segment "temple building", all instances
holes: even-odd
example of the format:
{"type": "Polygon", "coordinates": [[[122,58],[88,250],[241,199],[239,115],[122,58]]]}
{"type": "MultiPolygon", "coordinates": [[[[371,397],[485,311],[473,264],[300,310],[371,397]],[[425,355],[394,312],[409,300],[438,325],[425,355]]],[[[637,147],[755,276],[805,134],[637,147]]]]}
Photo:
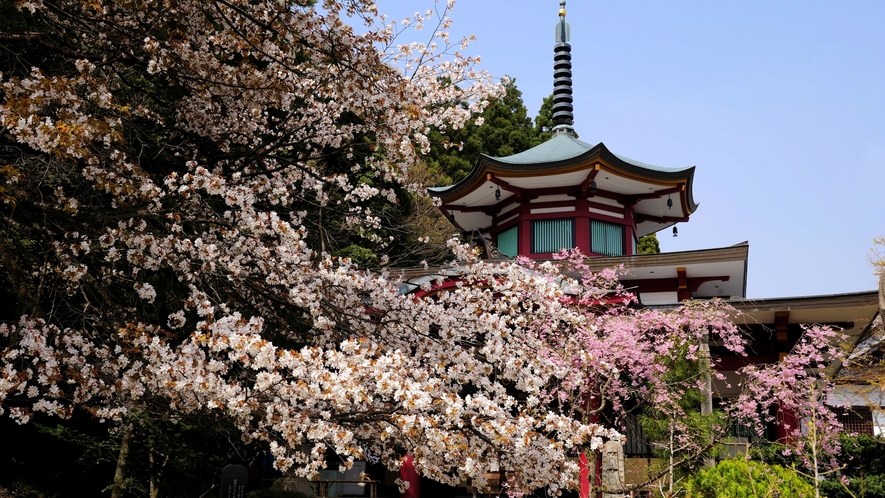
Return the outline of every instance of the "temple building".
{"type": "MultiPolygon", "coordinates": [[[[885,308],[885,290],[881,299],[876,291],[817,296],[747,299],[749,242],[741,242],[725,247],[656,254],[638,254],[638,238],[666,230],[676,236],[679,223],[687,223],[699,207],[693,192],[695,167],[668,168],[637,161],[612,152],[602,143],[592,144],[578,139],[574,129],[571,69],[570,27],[566,19],[565,0],[561,0],[554,49],[553,138],[531,149],[505,157],[480,156],[470,173],[455,185],[431,188],[428,193],[439,200],[441,211],[460,232],[469,234],[486,258],[506,260],[521,256],[537,260],[550,260],[559,250],[576,248],[589,257],[586,262],[591,270],[624,267],[621,283],[637,297],[641,307],[673,308],[688,300],[722,298],[741,313],[734,320],[749,335],[749,355],[740,357],[731,355],[711,337],[710,352],[725,380],[714,380],[715,401],[738,395],[739,381],[736,371],[747,364],[771,364],[788,355],[808,324],[830,325],[844,330],[848,343],[862,346],[855,356],[877,351],[885,359],[885,335],[879,307],[885,308]]],[[[627,441],[619,455],[621,480],[629,485],[646,481],[648,466],[655,455],[638,422],[628,426],[627,441]]],[[[427,298],[459,283],[457,268],[400,268],[401,292],[427,298]]],[[[874,404],[843,409],[839,417],[851,432],[878,434],[877,424],[885,429],[885,413],[874,404]]],[[[452,489],[412,476],[427,495],[478,496],[473,488],[452,489]]],[[[737,430],[728,445],[731,454],[743,453],[756,435],[737,430]]],[[[790,414],[784,414],[765,436],[772,441],[786,437],[784,426],[798,423],[790,414]]],[[[377,466],[368,469],[391,489],[398,475],[377,466]]],[[[862,398],[863,388],[853,385],[839,393],[850,405],[862,398]]],[[[881,406],[885,401],[877,386],[874,400],[881,406]]],[[[495,472],[489,474],[490,483],[501,476],[495,472]]],[[[346,477],[329,470],[329,478],[346,477]]],[[[858,376],[853,373],[849,380],[856,382],[858,376]]]]}
{"type": "MultiPolygon", "coordinates": [[[[726,380],[715,382],[714,391],[720,399],[737,396],[740,382],[735,371],[746,364],[776,363],[789,353],[809,324],[829,325],[843,330],[849,345],[874,342],[885,351],[885,332],[870,336],[881,310],[877,291],[817,296],[747,299],[749,243],[742,242],[727,247],[658,254],[638,254],[638,238],[664,230],[678,234],[677,223],[686,223],[698,208],[693,191],[694,167],[668,168],[637,161],[612,152],[601,142],[594,145],[578,139],[574,129],[572,98],[570,27],[566,21],[565,0],[561,0],[560,20],[557,25],[554,52],[553,138],[533,148],[507,157],[481,156],[467,177],[453,185],[428,189],[440,202],[440,209],[456,228],[472,235],[489,259],[504,259],[522,256],[538,260],[549,260],[559,250],[576,248],[589,257],[587,262],[594,271],[621,266],[627,271],[619,280],[638,297],[640,305],[667,308],[691,299],[722,298],[741,313],[734,320],[751,337],[748,357],[735,357],[711,340],[710,350],[726,380]]],[[[874,434],[885,421],[881,395],[875,403],[843,409],[839,417],[852,432],[874,434]]],[[[629,435],[625,449],[627,482],[642,482],[642,466],[630,463],[652,457],[651,447],[639,432],[629,435]]],[[[766,436],[772,441],[786,437],[784,427],[798,423],[786,412],[766,436]]],[[[421,272],[405,278],[405,292],[437,277],[421,272]]],[[[733,452],[745,451],[753,435],[735,433],[733,452]]]]}
{"type": "MultiPolygon", "coordinates": [[[[741,242],[725,247],[656,254],[638,254],[639,238],[666,230],[676,236],[679,223],[687,223],[698,207],[693,190],[695,167],[667,168],[627,158],[612,151],[601,142],[594,145],[578,139],[574,129],[571,69],[570,27],[566,19],[565,0],[560,0],[559,20],[555,30],[554,61],[553,138],[535,147],[506,157],[481,156],[467,176],[455,185],[431,188],[428,193],[439,200],[442,213],[461,232],[469,235],[486,259],[508,260],[519,256],[548,261],[560,250],[577,248],[588,257],[586,263],[592,271],[622,267],[621,283],[638,298],[639,306],[667,309],[680,306],[685,300],[723,299],[740,313],[733,318],[748,336],[748,356],[733,356],[711,336],[708,346],[716,367],[725,379],[712,381],[713,404],[739,394],[738,370],[748,364],[774,364],[789,354],[810,323],[840,328],[856,349],[845,366],[833,365],[835,371],[841,368],[834,403],[846,405],[837,415],[848,432],[873,435],[885,430],[885,398],[878,386],[865,381],[864,375],[885,373],[885,328],[881,315],[885,305],[885,277],[882,292],[872,291],[828,295],[751,299],[747,297],[749,242],[741,242]],[[875,356],[871,369],[864,357],[875,356]]],[[[654,457],[653,446],[632,414],[627,419],[626,444],[596,461],[596,485],[609,474],[627,486],[647,482],[654,457]]],[[[426,299],[459,284],[458,268],[400,268],[401,291],[426,299]]],[[[413,475],[405,479],[428,496],[479,496],[475,488],[451,488],[413,475]]],[[[744,454],[759,435],[738,426],[724,445],[729,455],[744,454]]],[[[773,441],[787,438],[786,427],[801,423],[791,413],[779,412],[777,420],[762,437],[773,441]]],[[[363,468],[376,476],[387,489],[394,489],[398,475],[376,465],[363,468]]],[[[490,468],[487,476],[495,494],[501,493],[499,469],[490,468]]],[[[327,479],[348,477],[330,470],[327,479]]]]}
{"type": "Polygon", "coordinates": [[[557,24],[554,50],[553,137],[540,145],[520,153],[505,157],[482,156],[465,179],[454,185],[429,189],[430,194],[440,200],[442,211],[459,230],[480,236],[503,257],[525,256],[534,259],[549,259],[559,250],[576,248],[586,255],[599,258],[600,269],[622,265],[630,271],[623,277],[624,285],[634,289],[642,304],[673,304],[688,299],[745,297],[748,247],[746,243],[727,248],[637,258],[638,238],[672,227],[674,235],[678,234],[676,224],[687,222],[698,207],[692,192],[695,167],[665,168],[638,161],[613,153],[602,143],[592,145],[578,139],[574,130],[571,67],[570,27],[566,19],[565,1],[561,1],[560,20],[557,24]]]}

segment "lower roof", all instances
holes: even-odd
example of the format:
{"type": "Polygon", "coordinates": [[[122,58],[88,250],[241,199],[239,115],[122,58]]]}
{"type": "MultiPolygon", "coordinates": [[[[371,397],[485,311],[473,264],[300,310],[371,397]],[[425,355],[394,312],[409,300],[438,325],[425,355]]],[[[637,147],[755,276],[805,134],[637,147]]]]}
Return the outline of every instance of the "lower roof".
{"type": "MultiPolygon", "coordinates": [[[[689,283],[695,282],[698,287],[691,292],[691,297],[700,299],[718,297],[725,299],[732,298],[743,298],[746,294],[747,268],[749,245],[745,242],[728,247],[689,251],[629,256],[587,258],[586,263],[591,271],[597,272],[609,268],[624,268],[624,273],[618,278],[626,288],[638,287],[640,302],[647,305],[671,305],[679,302],[676,290],[676,281],[682,273],[689,283]],[[643,287],[652,286],[659,281],[665,289],[659,292],[642,292],[643,287]]],[[[423,284],[438,279],[458,279],[459,270],[449,267],[432,268],[403,268],[398,270],[402,285],[401,291],[407,293],[414,291],[423,284]]],[[[397,275],[397,270],[391,270],[391,276],[397,275]]]]}

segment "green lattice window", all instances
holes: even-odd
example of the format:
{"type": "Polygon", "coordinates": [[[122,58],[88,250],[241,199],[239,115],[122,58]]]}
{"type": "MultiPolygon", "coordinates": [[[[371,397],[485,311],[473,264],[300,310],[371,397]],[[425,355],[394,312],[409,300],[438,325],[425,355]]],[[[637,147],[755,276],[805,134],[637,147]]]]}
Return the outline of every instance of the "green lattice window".
{"type": "Polygon", "coordinates": [[[591,252],[611,256],[621,256],[625,254],[624,247],[624,226],[596,220],[591,220],[591,252]]]}
{"type": "Polygon", "coordinates": [[[559,219],[555,220],[540,220],[532,222],[532,253],[549,253],[556,252],[562,249],[570,249],[574,247],[574,221],[571,219],[559,219]]]}
{"type": "Polygon", "coordinates": [[[518,225],[502,232],[497,235],[497,246],[501,253],[509,257],[516,257],[518,254],[518,225]]]}

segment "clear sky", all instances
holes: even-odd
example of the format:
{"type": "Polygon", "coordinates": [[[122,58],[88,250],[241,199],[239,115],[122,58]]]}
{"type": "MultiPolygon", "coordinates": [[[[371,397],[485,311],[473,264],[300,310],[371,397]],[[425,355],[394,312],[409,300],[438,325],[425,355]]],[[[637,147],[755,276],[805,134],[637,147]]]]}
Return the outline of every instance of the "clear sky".
{"type": "MultiPolygon", "coordinates": [[[[873,237],[885,234],[885,0],[747,0],[735,3],[704,0],[643,1],[613,0],[604,1],[572,0],[566,5],[572,30],[573,79],[575,86],[575,130],[588,143],[604,142],[614,153],[665,167],[697,166],[693,192],[699,207],[687,224],[680,224],[678,239],[666,231],[658,233],[664,252],[721,247],[749,241],[748,298],[830,294],[874,289],[877,283],[867,259],[873,237]]],[[[468,53],[482,56],[482,67],[496,76],[513,76],[532,117],[537,113],[543,98],[552,92],[553,36],[560,0],[459,0],[452,14],[452,34],[477,36],[468,53]]],[[[398,19],[434,6],[433,0],[378,0],[379,11],[398,19]]],[[[427,31],[406,36],[403,40],[423,40],[427,31]]]]}

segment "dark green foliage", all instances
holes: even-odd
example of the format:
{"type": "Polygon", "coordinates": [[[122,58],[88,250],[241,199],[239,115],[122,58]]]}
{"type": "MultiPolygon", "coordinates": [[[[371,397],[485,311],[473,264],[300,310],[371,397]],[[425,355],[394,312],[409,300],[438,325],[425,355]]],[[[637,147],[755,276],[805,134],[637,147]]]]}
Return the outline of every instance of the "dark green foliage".
{"type": "MultiPolygon", "coordinates": [[[[838,461],[841,468],[839,472],[827,474],[820,482],[821,495],[830,498],[838,498],[885,497],[885,442],[882,438],[863,435],[854,436],[842,435],[840,439],[841,450],[838,457],[838,461]],[[841,476],[848,480],[848,491],[839,480],[841,476]]],[[[752,448],[751,457],[768,464],[792,468],[802,468],[802,462],[786,446],[778,444],[768,444],[752,448]]]]}
{"type": "Polygon", "coordinates": [[[265,489],[257,490],[247,493],[246,498],[308,498],[306,494],[296,491],[290,491],[268,488],[265,489]]]}
{"type": "Polygon", "coordinates": [[[684,344],[680,346],[681,353],[674,355],[675,359],[664,359],[663,364],[666,369],[664,377],[667,384],[679,387],[681,394],[674,406],[661,405],[659,409],[645,409],[639,417],[646,436],[652,441],[657,441],[655,454],[661,459],[661,470],[669,465],[671,451],[675,465],[674,474],[677,479],[698,470],[705,459],[714,456],[716,449],[712,442],[720,439],[719,428],[727,426],[725,414],[720,410],[715,410],[709,415],[701,415],[701,405],[704,400],[703,393],[695,387],[697,380],[702,376],[705,366],[703,361],[686,359],[688,352],[688,346],[684,344]],[[674,448],[670,447],[671,430],[674,431],[674,448]]]}
{"type": "Polygon", "coordinates": [[[480,126],[472,122],[458,130],[433,130],[429,135],[431,142],[431,151],[427,158],[428,165],[431,171],[443,175],[446,182],[456,182],[466,177],[475,164],[481,154],[497,157],[512,155],[526,150],[540,143],[522,98],[522,94],[516,86],[514,79],[507,81],[504,95],[492,101],[481,115],[483,122],[480,126]]]}
{"type": "Polygon", "coordinates": [[[55,498],[57,495],[53,493],[42,490],[30,484],[21,481],[17,481],[6,487],[0,486],[0,498],[55,498]]]}
{"type": "Polygon", "coordinates": [[[527,115],[527,110],[523,102],[521,93],[515,85],[515,80],[509,80],[505,86],[507,92],[501,97],[492,101],[482,114],[483,124],[476,131],[484,153],[495,156],[509,156],[528,149],[535,145],[535,138],[533,133],[532,120],[527,115]]]}
{"type": "Polygon", "coordinates": [[[198,496],[210,488],[213,481],[225,465],[232,463],[248,465],[254,453],[240,441],[240,435],[229,421],[221,418],[206,416],[173,420],[155,414],[150,416],[133,417],[135,425],[131,434],[130,453],[130,464],[127,468],[127,473],[134,488],[144,488],[153,478],[162,496],[198,496]]]}
{"type": "Polygon", "coordinates": [[[750,451],[750,458],[771,465],[779,465],[783,467],[796,467],[801,465],[800,459],[792,452],[788,446],[782,444],[765,442],[760,441],[759,444],[753,446],[750,451]]]}
{"type": "Polygon", "coordinates": [[[768,497],[791,498],[814,497],[814,487],[794,471],[777,465],[770,465],[754,461],[733,459],[720,461],[715,467],[702,470],[693,475],[686,483],[684,498],[727,498],[768,497]]]}
{"type": "Polygon", "coordinates": [[[57,419],[46,420],[46,416],[39,416],[36,423],[19,425],[7,418],[0,418],[0,491],[0,497],[55,498],[78,496],[99,496],[114,468],[111,461],[116,459],[116,442],[108,434],[107,427],[85,417],[77,416],[63,423],[63,428],[55,427],[57,419]],[[40,426],[41,421],[52,425],[40,426]],[[56,437],[62,433],[66,433],[66,437],[56,437]]]}
{"type": "MultiPolygon", "coordinates": [[[[552,138],[554,125],[553,118],[553,94],[544,98],[538,113],[534,120],[534,126],[535,146],[552,138]]],[[[575,137],[578,138],[580,136],[575,131],[575,137]]]]}
{"type": "Polygon", "coordinates": [[[534,121],[534,132],[537,142],[541,143],[552,138],[552,131],[554,126],[553,119],[553,94],[544,98],[539,112],[534,121]]]}
{"type": "MultiPolygon", "coordinates": [[[[508,156],[522,152],[543,142],[552,136],[549,127],[537,128],[529,117],[520,92],[512,78],[506,83],[504,95],[491,101],[481,116],[482,125],[470,120],[462,129],[433,130],[429,131],[430,150],[426,158],[426,171],[418,171],[419,175],[415,180],[427,186],[437,186],[450,185],[464,179],[475,165],[481,154],[496,157],[508,156]]],[[[450,252],[443,243],[456,231],[426,199],[408,198],[414,205],[408,216],[400,217],[402,229],[397,233],[390,231],[378,235],[385,239],[392,235],[395,239],[384,251],[391,259],[392,263],[410,265],[422,260],[437,262],[449,258],[450,252]],[[414,243],[418,235],[429,236],[430,244],[414,243]]],[[[349,244],[341,244],[334,254],[349,257],[361,265],[371,266],[381,253],[363,242],[350,239],[349,244]]],[[[552,115],[549,103],[547,103],[547,121],[552,115]]]]}
{"type": "MultiPolygon", "coordinates": [[[[122,435],[120,431],[109,431],[109,426],[79,415],[69,422],[50,418],[44,422],[19,426],[7,419],[0,419],[0,434],[4,435],[0,448],[0,491],[5,487],[15,497],[39,497],[100,496],[116,466],[122,435]]],[[[214,418],[172,421],[142,416],[133,418],[125,488],[130,496],[146,496],[152,478],[159,489],[160,496],[175,497],[199,497],[216,484],[221,469],[228,463],[250,464],[256,452],[243,444],[238,433],[223,419],[214,418]]]]}
{"type": "Polygon", "coordinates": [[[352,260],[356,264],[361,267],[374,267],[378,266],[379,260],[378,255],[370,249],[354,244],[352,244],[336,252],[336,254],[342,257],[346,257],[352,260]]]}
{"type": "Polygon", "coordinates": [[[98,436],[69,425],[58,423],[53,427],[35,423],[34,428],[40,432],[80,448],[83,453],[72,463],[93,465],[102,464],[109,464],[115,462],[119,447],[119,435],[106,435],[98,436]]]}
{"type": "Polygon", "coordinates": [[[854,437],[844,436],[840,437],[841,449],[839,460],[844,467],[840,473],[849,480],[849,493],[835,477],[822,481],[820,486],[821,494],[830,498],[849,498],[853,495],[858,498],[885,497],[885,442],[882,438],[862,435],[854,437]]]}
{"type": "Polygon", "coordinates": [[[638,250],[638,254],[658,254],[661,252],[659,242],[657,238],[655,233],[653,233],[639,238],[637,250],[638,250]]]}
{"type": "Polygon", "coordinates": [[[552,95],[545,98],[537,116],[532,120],[523,101],[521,92],[517,87],[514,79],[509,79],[505,85],[505,94],[491,101],[485,111],[481,114],[482,124],[469,123],[459,130],[432,130],[429,136],[431,143],[431,149],[427,158],[428,166],[431,172],[442,176],[446,183],[455,183],[466,177],[482,154],[494,157],[503,157],[519,153],[538,145],[552,138],[553,125],[552,114],[552,95]]]}

